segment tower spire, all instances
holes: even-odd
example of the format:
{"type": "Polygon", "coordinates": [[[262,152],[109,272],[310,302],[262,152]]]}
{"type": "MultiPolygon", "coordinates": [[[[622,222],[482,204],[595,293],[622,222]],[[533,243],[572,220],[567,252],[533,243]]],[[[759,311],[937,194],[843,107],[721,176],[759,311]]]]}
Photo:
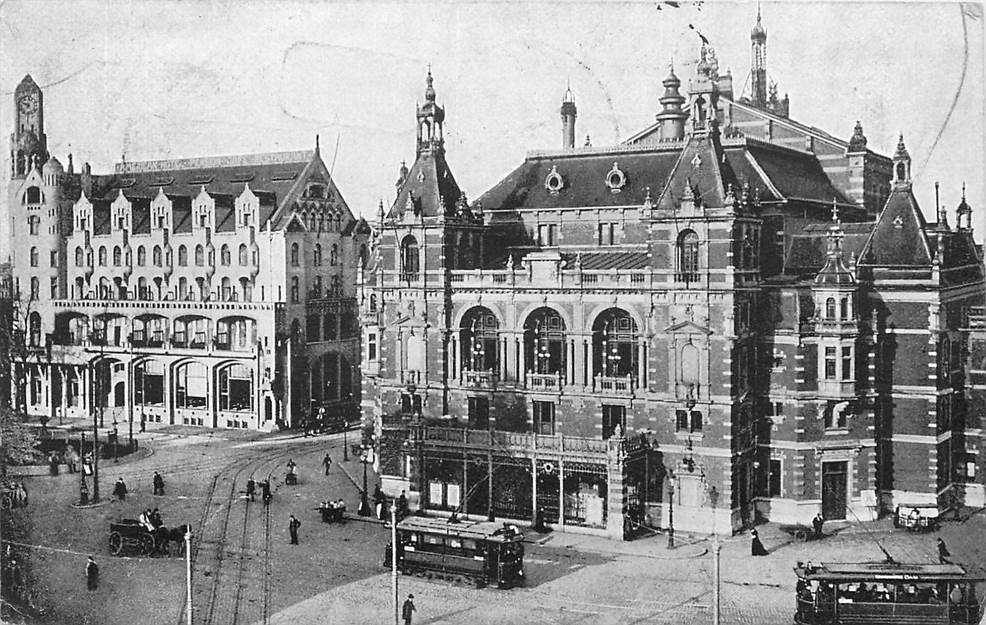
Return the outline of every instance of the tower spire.
{"type": "Polygon", "coordinates": [[[569,81],[566,91],[563,97],[560,110],[562,125],[562,149],[571,149],[575,147],[577,109],[569,81]]]}

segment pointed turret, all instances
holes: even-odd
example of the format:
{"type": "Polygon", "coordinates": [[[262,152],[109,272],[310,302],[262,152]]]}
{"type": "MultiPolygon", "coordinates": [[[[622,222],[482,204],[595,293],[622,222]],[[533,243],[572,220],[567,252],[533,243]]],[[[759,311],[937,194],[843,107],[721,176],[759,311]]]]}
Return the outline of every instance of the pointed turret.
{"type": "Polygon", "coordinates": [[[826,263],[813,280],[816,285],[851,285],[855,281],[852,272],[846,267],[843,257],[842,243],[845,235],[840,222],[837,202],[833,198],[832,211],[832,222],[826,235],[826,263]]]}
{"type": "Polygon", "coordinates": [[[679,90],[681,82],[674,72],[673,61],[669,68],[669,75],[662,81],[665,91],[659,101],[663,108],[661,112],[655,117],[660,124],[660,140],[681,140],[684,136],[685,120],[688,116],[682,109],[682,105],[685,101],[679,90]]]}
{"type": "Polygon", "coordinates": [[[755,106],[762,108],[766,107],[767,103],[768,90],[766,63],[766,47],[767,35],[762,23],[761,13],[758,5],[757,21],[751,32],[751,103],[755,106]]]}
{"type": "Polygon", "coordinates": [[[560,110],[562,125],[562,149],[571,149],[575,147],[575,139],[577,110],[573,94],[569,85],[564,95],[560,110]]]}
{"type": "Polygon", "coordinates": [[[895,186],[905,186],[909,187],[911,184],[911,158],[905,146],[902,133],[901,132],[896,150],[892,158],[893,164],[893,182],[895,186]]]}
{"type": "Polygon", "coordinates": [[[865,152],[867,148],[867,139],[863,132],[863,128],[860,121],[857,120],[851,137],[849,141],[848,153],[865,152]]]}
{"type": "Polygon", "coordinates": [[[962,230],[972,230],[972,210],[966,199],[966,186],[963,181],[962,188],[962,193],[961,200],[956,209],[957,229],[962,230]]]}
{"type": "Polygon", "coordinates": [[[418,131],[418,154],[427,151],[441,151],[444,145],[443,126],[445,114],[444,109],[436,104],[436,93],[433,85],[434,80],[429,66],[426,78],[425,103],[417,109],[418,131]]]}

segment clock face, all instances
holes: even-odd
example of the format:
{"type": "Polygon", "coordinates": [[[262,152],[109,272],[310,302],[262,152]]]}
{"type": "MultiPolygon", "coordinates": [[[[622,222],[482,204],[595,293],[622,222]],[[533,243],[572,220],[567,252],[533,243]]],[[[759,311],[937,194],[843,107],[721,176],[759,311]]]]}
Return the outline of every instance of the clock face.
{"type": "Polygon", "coordinates": [[[19,108],[21,112],[27,114],[34,113],[38,107],[38,99],[36,94],[30,94],[21,98],[19,102],[19,108]]]}

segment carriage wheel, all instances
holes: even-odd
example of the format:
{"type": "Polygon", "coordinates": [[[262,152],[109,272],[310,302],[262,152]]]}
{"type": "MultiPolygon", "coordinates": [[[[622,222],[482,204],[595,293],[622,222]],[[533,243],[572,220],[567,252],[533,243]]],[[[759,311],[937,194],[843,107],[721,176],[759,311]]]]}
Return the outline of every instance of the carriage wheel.
{"type": "Polygon", "coordinates": [[[119,532],[114,531],[110,534],[109,539],[109,545],[110,553],[115,556],[120,555],[123,549],[123,539],[119,532]]]}
{"type": "Polygon", "coordinates": [[[807,530],[800,529],[795,532],[794,538],[800,542],[807,542],[809,537],[807,530]]]}
{"type": "Polygon", "coordinates": [[[141,555],[148,556],[154,553],[155,547],[155,541],[152,535],[142,535],[139,540],[140,542],[140,549],[141,555]]]}

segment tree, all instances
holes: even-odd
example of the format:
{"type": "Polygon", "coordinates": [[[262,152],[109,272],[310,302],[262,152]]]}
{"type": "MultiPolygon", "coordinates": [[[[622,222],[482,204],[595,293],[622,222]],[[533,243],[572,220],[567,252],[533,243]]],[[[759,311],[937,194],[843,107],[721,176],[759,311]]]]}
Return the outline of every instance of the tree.
{"type": "Polygon", "coordinates": [[[10,384],[10,388],[0,390],[0,476],[5,477],[8,463],[21,463],[33,456],[37,438],[32,425],[26,422],[26,365],[31,358],[40,359],[38,347],[28,345],[26,333],[28,329],[34,302],[33,297],[24,302],[17,299],[19,293],[14,293],[8,275],[0,278],[0,380],[10,384]],[[14,397],[9,396],[12,390],[14,397]]]}

